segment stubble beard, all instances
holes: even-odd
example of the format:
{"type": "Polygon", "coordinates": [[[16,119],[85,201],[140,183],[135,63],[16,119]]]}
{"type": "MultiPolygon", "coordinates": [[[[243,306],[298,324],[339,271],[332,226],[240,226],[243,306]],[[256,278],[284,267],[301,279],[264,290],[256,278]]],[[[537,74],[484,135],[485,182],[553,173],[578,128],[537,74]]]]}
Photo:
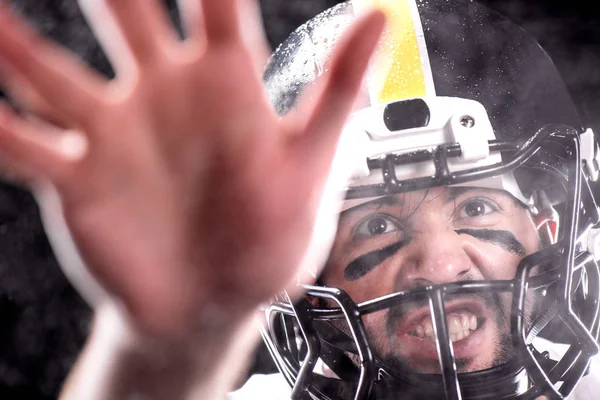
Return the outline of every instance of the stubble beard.
{"type": "MultiPolygon", "coordinates": [[[[488,369],[505,364],[513,359],[516,353],[510,331],[510,309],[503,308],[499,293],[483,293],[474,295],[484,302],[487,308],[492,311],[496,325],[493,333],[494,353],[489,360],[479,360],[471,358],[455,359],[456,368],[458,373],[468,373],[488,369]]],[[[386,316],[386,329],[378,332],[384,331],[388,336],[384,337],[380,334],[372,335],[372,342],[375,354],[395,374],[440,374],[439,362],[433,361],[431,365],[431,370],[423,371],[414,367],[414,363],[403,354],[389,352],[384,355],[382,343],[388,342],[394,329],[403,316],[396,317],[398,313],[390,310],[386,316]]],[[[387,347],[391,349],[398,349],[402,347],[391,342],[387,347]]],[[[461,295],[454,298],[461,298],[461,295]]]]}

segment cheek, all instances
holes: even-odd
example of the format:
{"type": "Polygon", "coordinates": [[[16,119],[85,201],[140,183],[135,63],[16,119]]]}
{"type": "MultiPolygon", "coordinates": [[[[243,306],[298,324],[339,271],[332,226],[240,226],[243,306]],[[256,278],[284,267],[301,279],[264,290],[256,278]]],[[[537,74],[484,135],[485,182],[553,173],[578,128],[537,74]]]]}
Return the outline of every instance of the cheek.
{"type": "MultiPolygon", "coordinates": [[[[332,258],[326,268],[321,280],[324,285],[331,287],[335,287],[344,291],[348,294],[355,303],[360,303],[393,293],[399,290],[398,286],[399,275],[403,269],[398,266],[403,265],[404,260],[400,255],[396,254],[383,262],[367,274],[354,281],[348,281],[344,275],[344,270],[349,263],[355,259],[355,257],[332,258]]],[[[356,257],[362,255],[360,252],[356,257]]]]}
{"type": "MultiPolygon", "coordinates": [[[[481,271],[485,279],[513,279],[518,265],[524,257],[508,251],[496,244],[492,243],[485,243],[471,237],[466,240],[468,240],[468,251],[481,271]]],[[[534,223],[530,215],[524,210],[520,210],[493,228],[496,229],[511,232],[516,240],[524,247],[526,256],[540,250],[539,236],[534,223]]]]}
{"type": "Polygon", "coordinates": [[[396,280],[392,266],[402,264],[397,254],[384,261],[367,274],[354,281],[350,281],[345,278],[344,273],[347,266],[358,257],[362,256],[367,253],[387,246],[394,243],[393,238],[383,238],[380,240],[372,240],[369,245],[335,246],[334,247],[321,277],[321,282],[326,286],[339,288],[346,292],[352,299],[355,303],[359,303],[388,294],[394,291],[396,280]]]}
{"type": "Polygon", "coordinates": [[[519,255],[509,252],[499,246],[494,244],[481,242],[473,238],[469,238],[467,246],[465,246],[465,250],[476,265],[484,280],[504,280],[513,279],[518,265],[523,258],[519,255]]]}
{"type": "Polygon", "coordinates": [[[522,227],[521,230],[518,230],[516,236],[518,240],[522,242],[526,249],[528,255],[536,252],[540,250],[541,248],[540,242],[540,238],[538,233],[532,225],[529,229],[523,229],[526,227],[522,227]]]}
{"type": "Polygon", "coordinates": [[[381,311],[367,315],[363,317],[363,322],[368,335],[369,341],[374,346],[377,353],[383,355],[393,353],[394,350],[391,345],[391,341],[386,332],[385,323],[387,311],[381,311]]]}
{"type": "Polygon", "coordinates": [[[517,240],[522,243],[527,251],[527,254],[531,254],[539,250],[540,250],[540,242],[539,235],[534,222],[530,214],[522,209],[522,212],[517,215],[517,218],[512,219],[510,225],[506,230],[513,232],[517,240]]]}

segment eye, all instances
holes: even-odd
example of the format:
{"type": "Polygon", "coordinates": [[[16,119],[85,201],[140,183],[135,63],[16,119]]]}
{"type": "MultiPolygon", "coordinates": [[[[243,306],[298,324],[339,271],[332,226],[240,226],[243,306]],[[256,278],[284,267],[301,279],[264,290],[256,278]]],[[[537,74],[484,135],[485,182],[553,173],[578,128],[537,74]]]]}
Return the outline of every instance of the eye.
{"type": "Polygon", "coordinates": [[[486,215],[494,212],[498,210],[498,208],[489,202],[482,199],[471,199],[464,203],[461,207],[459,211],[458,218],[474,218],[486,215]]]}
{"type": "Polygon", "coordinates": [[[368,237],[382,235],[390,232],[397,231],[399,228],[398,224],[394,222],[391,218],[381,215],[375,215],[364,220],[356,227],[355,232],[355,236],[360,237],[368,237]]]}

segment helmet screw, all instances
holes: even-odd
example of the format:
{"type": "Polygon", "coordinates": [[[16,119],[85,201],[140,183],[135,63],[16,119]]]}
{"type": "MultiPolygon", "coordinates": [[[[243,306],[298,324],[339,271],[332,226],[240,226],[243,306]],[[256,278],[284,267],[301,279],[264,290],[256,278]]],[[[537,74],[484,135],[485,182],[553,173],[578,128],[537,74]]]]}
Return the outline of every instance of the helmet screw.
{"type": "Polygon", "coordinates": [[[467,128],[472,128],[475,124],[475,120],[470,116],[464,116],[460,118],[460,124],[463,126],[467,128]]]}

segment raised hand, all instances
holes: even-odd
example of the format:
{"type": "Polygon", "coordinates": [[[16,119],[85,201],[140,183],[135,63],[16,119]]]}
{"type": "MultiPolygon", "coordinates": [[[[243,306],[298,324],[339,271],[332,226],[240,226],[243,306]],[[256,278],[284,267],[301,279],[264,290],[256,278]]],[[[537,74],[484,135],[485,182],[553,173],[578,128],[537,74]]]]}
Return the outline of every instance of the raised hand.
{"type": "MultiPolygon", "coordinates": [[[[279,119],[266,98],[258,65],[263,64],[266,45],[256,20],[244,21],[245,10],[257,5],[251,0],[191,0],[181,4],[188,37],[180,42],[157,0],[101,0],[84,3],[88,18],[117,72],[115,80],[107,81],[62,49],[35,34],[3,5],[0,9],[0,80],[9,93],[37,118],[23,117],[4,105],[0,113],[0,157],[5,170],[27,182],[38,195],[48,223],[47,228],[64,268],[71,268],[78,258],[72,254],[76,247],[87,269],[108,295],[122,302],[137,327],[149,335],[166,336],[186,334],[204,311],[216,307],[235,316],[248,313],[262,301],[295,281],[307,252],[339,136],[384,23],[382,13],[373,11],[359,19],[340,44],[314,100],[306,101],[293,117],[279,119]],[[65,129],[57,129],[41,119],[56,121],[65,129]]],[[[85,292],[97,303],[105,300],[101,295],[85,292]]]]}

